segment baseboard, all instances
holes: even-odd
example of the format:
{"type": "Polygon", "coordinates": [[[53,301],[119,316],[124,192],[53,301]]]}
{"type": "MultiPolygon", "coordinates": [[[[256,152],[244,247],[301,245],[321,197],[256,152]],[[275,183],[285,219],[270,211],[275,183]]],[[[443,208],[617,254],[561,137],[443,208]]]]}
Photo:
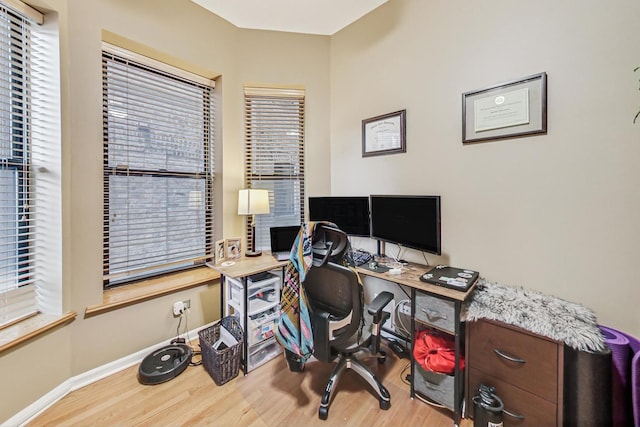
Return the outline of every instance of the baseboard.
{"type": "MultiPolygon", "coordinates": [[[[166,342],[162,342],[139,351],[133,354],[124,357],[68,379],[58,386],[1,424],[2,427],[6,427],[23,426],[30,422],[47,409],[70,393],[134,365],[139,364],[146,356],[159,347],[169,344],[166,342]]],[[[185,335],[180,336],[192,340],[197,340],[198,336],[197,332],[202,329],[214,324],[213,322],[190,331],[185,335]]]]}

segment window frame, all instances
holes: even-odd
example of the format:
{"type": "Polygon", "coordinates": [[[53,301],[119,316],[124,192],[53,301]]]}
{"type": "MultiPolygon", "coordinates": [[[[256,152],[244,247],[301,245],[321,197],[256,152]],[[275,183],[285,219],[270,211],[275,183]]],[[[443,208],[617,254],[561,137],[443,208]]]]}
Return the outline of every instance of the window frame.
{"type": "Polygon", "coordinates": [[[104,185],[103,220],[103,284],[105,290],[114,287],[133,283],[153,277],[157,277],[201,266],[213,258],[215,211],[215,195],[214,191],[215,171],[214,155],[215,151],[215,81],[174,67],[170,65],[113,45],[103,41],[102,47],[103,67],[103,181],[104,185]],[[183,83],[187,81],[195,87],[202,88],[203,92],[202,121],[202,159],[201,170],[182,171],[144,168],[109,164],[109,116],[107,72],[105,62],[105,55],[125,62],[144,72],[148,72],[183,83]],[[129,177],[127,176],[170,179],[189,179],[204,180],[204,193],[200,197],[204,218],[204,241],[200,255],[156,264],[150,268],[138,268],[112,274],[110,268],[109,242],[111,237],[109,228],[111,213],[110,198],[111,192],[109,179],[115,177],[129,177]]]}
{"type": "Polygon", "coordinates": [[[35,223],[36,207],[35,179],[33,164],[33,120],[34,98],[33,69],[35,60],[38,55],[34,52],[34,30],[37,24],[42,24],[42,15],[33,12],[26,4],[22,10],[17,10],[13,2],[0,2],[0,10],[3,22],[8,25],[2,39],[9,48],[3,58],[3,74],[10,78],[2,92],[3,104],[7,108],[2,119],[6,120],[8,133],[1,132],[6,138],[6,146],[1,150],[8,156],[0,158],[0,170],[5,171],[13,171],[8,178],[14,182],[9,193],[3,190],[1,195],[15,193],[15,199],[5,199],[10,204],[15,200],[15,205],[7,206],[7,217],[14,217],[9,221],[15,225],[1,229],[8,239],[2,242],[2,264],[9,268],[2,267],[2,281],[0,288],[0,329],[7,327],[41,312],[37,295],[36,246],[33,242],[40,239],[35,223]]]}
{"type": "Polygon", "coordinates": [[[304,145],[305,131],[305,89],[298,87],[278,87],[262,85],[248,84],[244,86],[245,120],[245,184],[247,188],[268,189],[270,201],[270,214],[255,216],[256,236],[252,235],[250,221],[246,223],[247,243],[248,247],[252,247],[252,240],[256,238],[256,250],[270,250],[269,227],[295,225],[305,222],[305,149],[304,145]],[[285,173],[286,168],[278,167],[278,161],[271,161],[273,169],[272,173],[265,172],[261,165],[270,161],[260,157],[259,144],[274,140],[279,137],[283,138],[275,145],[275,149],[285,148],[282,152],[274,151],[278,154],[287,153],[286,149],[297,153],[297,162],[292,165],[292,173],[285,173]],[[273,189],[266,184],[281,182],[289,180],[298,188],[293,190],[294,203],[291,215],[278,215],[278,194],[273,194],[277,189],[275,183],[273,189]],[[270,102],[291,104],[285,111],[283,105],[261,108],[254,106],[270,102]],[[288,129],[291,134],[285,137],[281,134],[288,129]],[[295,118],[289,118],[286,113],[295,113],[295,118]],[[261,133],[266,134],[266,139],[261,133]]]}

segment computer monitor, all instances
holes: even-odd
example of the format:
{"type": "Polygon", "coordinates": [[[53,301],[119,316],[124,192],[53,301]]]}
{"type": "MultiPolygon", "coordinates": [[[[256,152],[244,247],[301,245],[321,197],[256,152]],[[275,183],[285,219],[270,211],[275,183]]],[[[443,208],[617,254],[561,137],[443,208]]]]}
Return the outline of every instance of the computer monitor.
{"type": "Polygon", "coordinates": [[[369,236],[370,223],[369,216],[369,197],[363,196],[361,197],[309,197],[309,217],[310,221],[328,221],[334,223],[339,228],[347,234],[353,236],[369,236]]]}
{"type": "Polygon", "coordinates": [[[426,196],[378,195],[370,195],[371,219],[370,237],[376,239],[439,255],[441,254],[441,223],[440,196],[426,196]]]}

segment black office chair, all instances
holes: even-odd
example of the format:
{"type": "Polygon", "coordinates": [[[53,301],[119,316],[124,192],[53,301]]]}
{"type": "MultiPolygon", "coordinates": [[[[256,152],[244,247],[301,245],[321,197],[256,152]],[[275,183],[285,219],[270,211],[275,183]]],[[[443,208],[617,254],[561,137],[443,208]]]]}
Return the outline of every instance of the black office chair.
{"type": "Polygon", "coordinates": [[[383,309],[394,296],[388,292],[381,292],[365,311],[363,291],[355,271],[340,264],[349,246],[346,234],[340,230],[323,224],[318,224],[315,228],[313,239],[313,267],[308,271],[304,284],[309,306],[314,340],[314,358],[324,362],[331,362],[338,357],[338,362],[332,373],[322,397],[318,416],[325,421],[328,416],[329,406],[335,394],[340,377],[345,369],[352,369],[362,377],[373,389],[378,396],[380,409],[387,410],[391,405],[389,393],[369,367],[356,358],[356,353],[367,350],[383,364],[387,357],[379,348],[380,342],[379,335],[380,327],[389,316],[383,309]]]}

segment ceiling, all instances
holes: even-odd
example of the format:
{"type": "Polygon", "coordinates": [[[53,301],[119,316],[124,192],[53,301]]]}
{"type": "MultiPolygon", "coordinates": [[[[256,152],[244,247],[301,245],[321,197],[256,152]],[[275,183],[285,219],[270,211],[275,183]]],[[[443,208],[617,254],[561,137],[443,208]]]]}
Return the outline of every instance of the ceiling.
{"type": "Polygon", "coordinates": [[[389,0],[190,0],[193,2],[212,12],[240,28],[281,31],[324,35],[331,35],[353,22],[389,0]]]}

